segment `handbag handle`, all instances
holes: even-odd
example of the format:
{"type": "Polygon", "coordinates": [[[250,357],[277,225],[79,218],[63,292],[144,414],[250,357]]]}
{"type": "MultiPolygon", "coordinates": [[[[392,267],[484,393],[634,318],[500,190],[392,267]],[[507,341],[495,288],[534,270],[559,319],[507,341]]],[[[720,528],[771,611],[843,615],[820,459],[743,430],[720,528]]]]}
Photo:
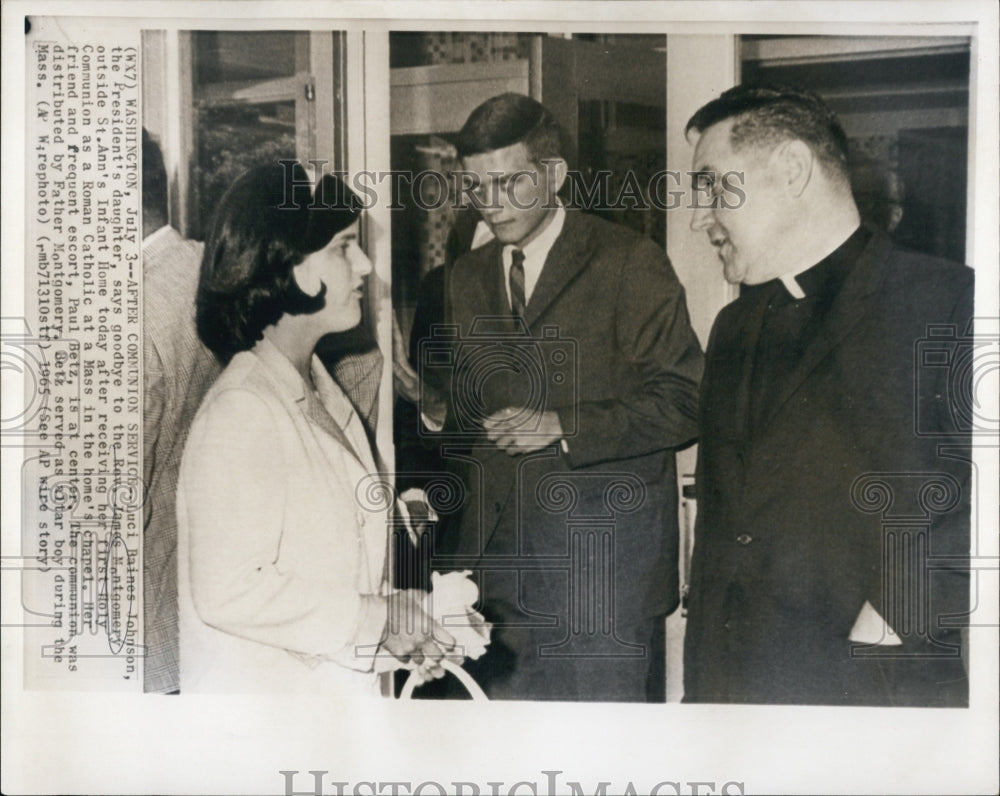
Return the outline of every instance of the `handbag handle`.
{"type": "MultiPolygon", "coordinates": [[[[444,669],[456,677],[462,684],[471,696],[473,701],[488,701],[488,697],[472,676],[459,665],[449,660],[444,659],[439,663],[444,669]]],[[[400,693],[399,699],[404,700],[412,699],[412,695],[416,687],[422,682],[418,676],[417,671],[413,670],[408,677],[400,693]]]]}

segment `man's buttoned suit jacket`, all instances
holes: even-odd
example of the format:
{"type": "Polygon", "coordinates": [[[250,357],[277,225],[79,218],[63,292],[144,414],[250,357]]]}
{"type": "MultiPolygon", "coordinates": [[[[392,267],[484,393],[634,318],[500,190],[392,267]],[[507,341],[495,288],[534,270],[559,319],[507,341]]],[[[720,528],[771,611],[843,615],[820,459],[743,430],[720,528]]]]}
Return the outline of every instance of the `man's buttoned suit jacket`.
{"type": "Polygon", "coordinates": [[[495,240],[457,260],[447,285],[449,321],[458,331],[444,440],[445,458],[468,490],[457,516],[451,518],[442,552],[454,556],[453,566],[473,566],[480,578],[484,611],[497,625],[482,676],[490,681],[491,695],[516,698],[640,699],[629,664],[650,654],[632,628],[673,610],[678,602],[676,449],[694,439],[697,389],[703,365],[702,353],[690,325],[682,288],[662,250],[635,231],[568,209],[564,227],[551,249],[527,305],[522,329],[511,318],[499,243],[495,240]],[[484,438],[479,420],[506,407],[524,405],[558,412],[568,451],[555,444],[534,453],[509,456],[484,438]]]}
{"type": "Polygon", "coordinates": [[[967,611],[967,571],[962,571],[969,547],[969,487],[968,436],[949,433],[961,425],[961,396],[954,393],[972,312],[973,274],[970,269],[895,247],[886,235],[875,232],[834,298],[823,326],[790,373],[768,374],[770,402],[750,434],[750,375],[768,292],[748,293],[719,313],[709,342],[701,400],[698,481],[698,514],[685,652],[685,699],[691,701],[874,704],[955,704],[967,699],[956,631],[947,629],[967,611]],[[853,645],[848,638],[866,600],[891,625],[902,644],[894,646],[853,645]]]}

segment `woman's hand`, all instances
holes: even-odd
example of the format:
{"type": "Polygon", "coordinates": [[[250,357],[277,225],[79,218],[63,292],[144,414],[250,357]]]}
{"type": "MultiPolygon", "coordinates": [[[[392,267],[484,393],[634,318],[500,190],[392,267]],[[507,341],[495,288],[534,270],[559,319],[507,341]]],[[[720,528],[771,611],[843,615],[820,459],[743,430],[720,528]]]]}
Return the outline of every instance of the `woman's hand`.
{"type": "Polygon", "coordinates": [[[390,595],[386,637],[381,646],[401,662],[414,664],[419,677],[425,682],[442,677],[446,671],[439,664],[446,654],[455,647],[455,639],[424,611],[422,605],[425,593],[419,590],[401,590],[390,595]]]}

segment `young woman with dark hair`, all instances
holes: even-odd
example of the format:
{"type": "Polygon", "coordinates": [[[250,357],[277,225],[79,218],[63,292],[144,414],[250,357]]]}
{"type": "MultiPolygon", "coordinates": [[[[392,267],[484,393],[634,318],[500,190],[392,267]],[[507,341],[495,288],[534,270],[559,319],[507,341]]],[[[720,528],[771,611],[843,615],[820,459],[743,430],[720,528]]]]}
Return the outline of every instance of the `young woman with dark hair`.
{"type": "Polygon", "coordinates": [[[415,664],[425,680],[443,674],[439,662],[451,639],[420,610],[421,592],[390,592],[386,582],[387,506],[364,492],[379,474],[364,429],[351,403],[313,352],[320,337],[358,325],[363,281],[373,267],[359,245],[359,201],[338,178],[326,175],[313,190],[302,166],[287,163],[254,169],[240,177],[223,197],[205,250],[197,298],[197,324],[200,338],[227,366],[200,406],[185,448],[178,492],[179,546],[179,598],[182,692],[210,691],[330,693],[345,696],[377,692],[378,658],[383,654],[415,664]],[[411,620],[388,624],[389,614],[411,620]]]}

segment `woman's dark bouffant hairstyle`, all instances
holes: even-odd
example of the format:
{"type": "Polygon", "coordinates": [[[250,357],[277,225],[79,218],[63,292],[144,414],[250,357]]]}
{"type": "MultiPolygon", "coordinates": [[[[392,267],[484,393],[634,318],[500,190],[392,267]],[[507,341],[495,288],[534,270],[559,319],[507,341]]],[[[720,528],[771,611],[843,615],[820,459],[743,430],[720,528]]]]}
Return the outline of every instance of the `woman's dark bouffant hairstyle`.
{"type": "Polygon", "coordinates": [[[361,201],[337,176],[325,175],[313,194],[308,176],[299,162],[283,161],[279,164],[257,167],[241,175],[223,195],[204,249],[196,301],[196,319],[199,338],[224,364],[237,352],[250,349],[263,337],[263,330],[286,314],[314,313],[325,305],[325,284],[317,296],[308,296],[299,289],[292,270],[310,254],[325,247],[336,234],[351,225],[361,214],[361,201]]]}

